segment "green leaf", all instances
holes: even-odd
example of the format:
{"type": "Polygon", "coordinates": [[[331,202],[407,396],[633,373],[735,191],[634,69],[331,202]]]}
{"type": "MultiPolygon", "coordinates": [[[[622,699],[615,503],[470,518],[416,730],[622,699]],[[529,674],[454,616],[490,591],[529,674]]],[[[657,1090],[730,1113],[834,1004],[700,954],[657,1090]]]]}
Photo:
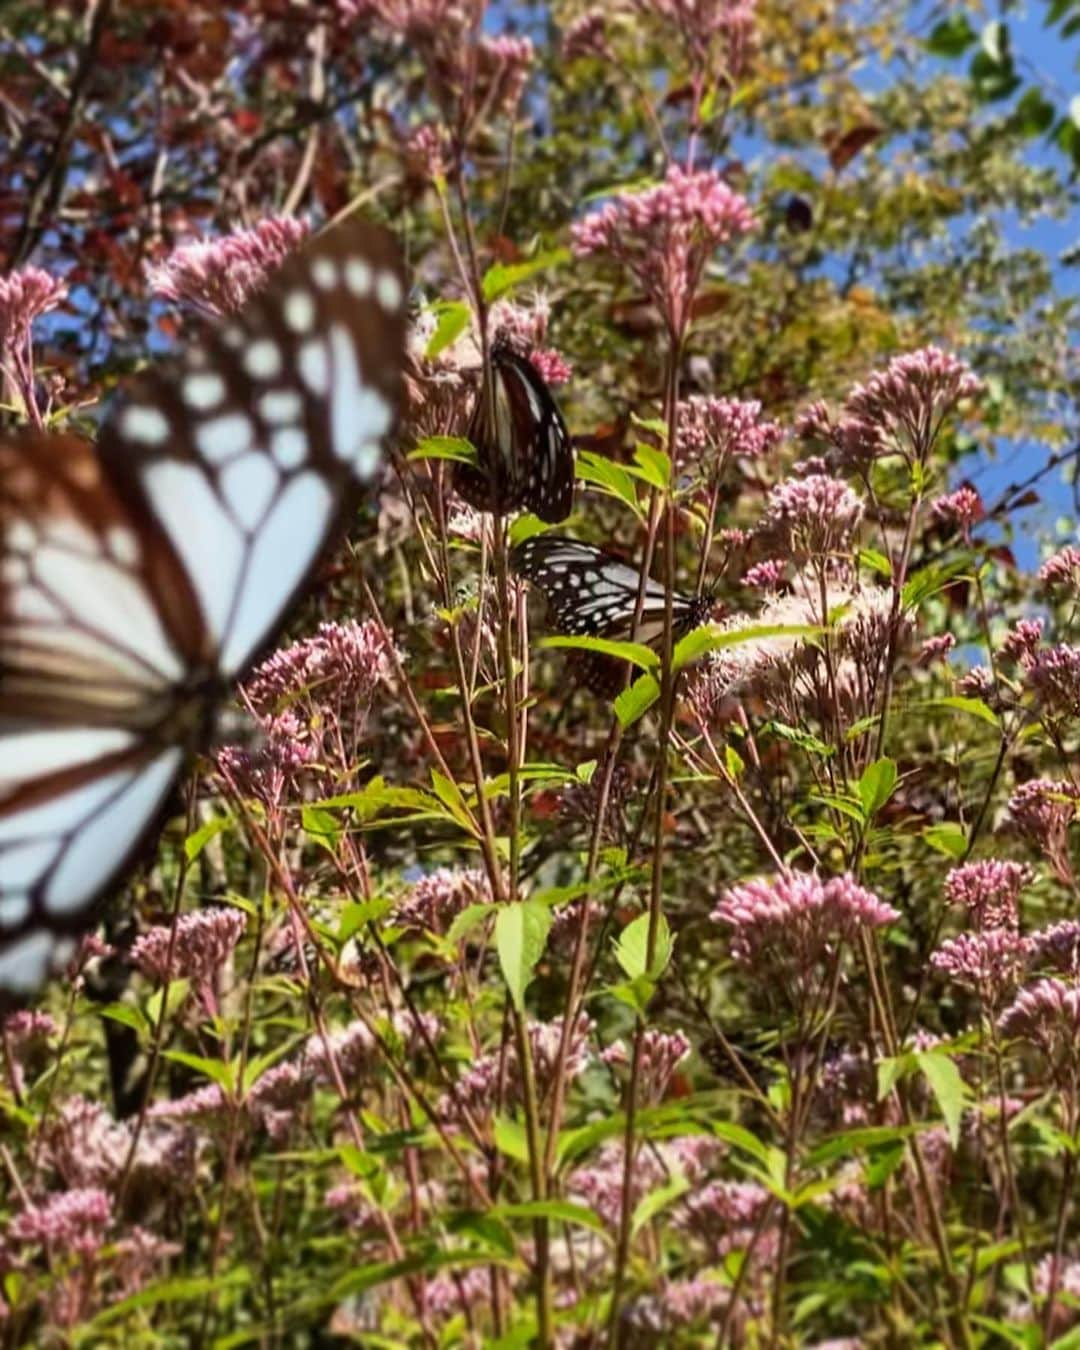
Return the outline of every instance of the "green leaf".
{"type": "Polygon", "coordinates": [[[647,645],[626,641],[616,641],[602,638],[555,635],[541,639],[538,645],[543,648],[559,648],[591,651],[625,661],[645,670],[651,670],[657,667],[659,660],[656,653],[647,645]]]}
{"type": "Polygon", "coordinates": [[[552,921],[551,912],[547,906],[533,901],[523,901],[510,904],[501,908],[496,919],[495,938],[501,969],[515,1007],[521,1012],[524,1008],[524,996],[536,965],[543,953],[552,921]]]}
{"type": "Polygon", "coordinates": [[[635,1206],[631,1221],[631,1236],[635,1235],[658,1214],[690,1189],[690,1184],[685,1177],[677,1175],[668,1182],[649,1193],[635,1206]]]}
{"type": "Polygon", "coordinates": [[[184,851],[187,861],[191,862],[197,859],[211,840],[231,827],[233,820],[230,815],[217,815],[200,826],[184,839],[184,851]]]}
{"type": "Polygon", "coordinates": [[[659,699],[660,687],[658,682],[652,674],[646,673],[640,676],[616,697],[613,705],[616,716],[623,730],[637,721],[659,699]]]}
{"type": "Polygon", "coordinates": [[[632,980],[639,976],[648,974],[647,949],[649,922],[649,915],[644,913],[631,920],[614,941],[616,959],[624,974],[632,980]]]}
{"type": "Polygon", "coordinates": [[[895,763],[892,759],[886,757],[876,761],[868,766],[861,776],[857,785],[858,796],[868,821],[887,803],[895,788],[897,780],[897,771],[895,763]]]}
{"type": "Polygon", "coordinates": [[[471,309],[465,301],[454,301],[437,301],[428,308],[436,315],[436,326],[425,348],[425,358],[432,360],[453,343],[469,327],[471,320],[471,309]]]}
{"type": "Polygon", "coordinates": [[[491,915],[496,907],[489,903],[475,903],[467,906],[455,916],[446,935],[446,941],[453,945],[458,944],[491,915]]]}
{"type": "Polygon", "coordinates": [[[518,1162],[527,1163],[529,1159],[527,1134],[524,1126],[517,1121],[505,1116],[496,1116],[493,1131],[496,1150],[518,1162]]]}
{"type": "Polygon", "coordinates": [[[431,772],[432,784],[435,793],[466,832],[473,834],[476,830],[462,794],[456,783],[433,768],[431,772]]]}
{"type": "Polygon", "coordinates": [[[152,1029],[152,1025],[141,1009],[131,1005],[115,1002],[104,1006],[99,1011],[99,1016],[103,1017],[128,1027],[141,1036],[149,1034],[152,1029]]]}
{"type": "Polygon", "coordinates": [[[384,897],[361,902],[349,902],[342,911],[335,937],[339,946],[343,945],[369,923],[376,922],[392,910],[392,902],[384,897]]]}
{"type": "Polygon", "coordinates": [[[606,494],[614,497],[628,506],[639,519],[644,519],[644,513],[639,503],[634,478],[625,467],[605,457],[589,451],[580,451],[577,456],[576,477],[582,481],[601,488],[606,494]]]}
{"type": "Polygon", "coordinates": [[[123,1320],[129,1313],[141,1309],[154,1307],[160,1304],[190,1302],[204,1299],[212,1293],[221,1293],[228,1289],[236,1289],[247,1286],[251,1281],[250,1272],[243,1266],[228,1269],[214,1276],[171,1279],[148,1285],[135,1294],[112,1304],[96,1315],[89,1326],[101,1327],[123,1320]]]}
{"type": "Polygon", "coordinates": [[[526,512],[512,522],[508,532],[508,545],[512,548],[533,536],[546,532],[548,526],[532,513],[526,512]]]}
{"type": "Polygon", "coordinates": [[[871,548],[863,548],[858,551],[857,560],[859,564],[869,568],[886,578],[892,576],[892,567],[889,558],[879,551],[871,548]]]}
{"type": "Polygon", "coordinates": [[[835,754],[835,749],[807,731],[775,720],[770,719],[762,725],[762,734],[771,733],[809,753],[828,758],[835,754]]]}
{"type": "Polygon", "coordinates": [[[947,1054],[939,1051],[915,1052],[915,1059],[928,1082],[942,1112],[951,1145],[955,1150],[959,1140],[960,1124],[968,1092],[955,1063],[947,1054]]]}
{"type": "Polygon", "coordinates": [[[644,1017],[656,989],[655,983],[646,975],[640,975],[634,979],[609,986],[606,992],[630,1008],[638,1015],[644,1017]]]}
{"type": "Polygon", "coordinates": [[[644,442],[639,442],[635,445],[633,465],[625,467],[627,472],[661,491],[667,490],[671,481],[671,458],[663,451],[644,442]]]}
{"type": "Polygon", "coordinates": [[[977,41],[977,35],[971,25],[966,14],[961,12],[951,16],[937,24],[924,44],[927,50],[933,55],[947,59],[954,59],[960,56],[977,41]]]}
{"type": "Polygon", "coordinates": [[[980,699],[961,696],[948,696],[942,698],[928,701],[920,706],[945,708],[962,712],[982,720],[998,730],[1000,726],[998,717],[986,703],[980,699]]]}
{"type": "Polygon", "coordinates": [[[903,586],[901,593],[901,608],[907,610],[917,610],[923,603],[946,588],[957,578],[970,575],[971,567],[971,558],[963,557],[944,563],[932,563],[912,574],[903,586]]]}
{"type": "Polygon", "coordinates": [[[231,1095],[235,1094],[236,1084],[235,1064],[196,1055],[178,1050],[163,1050],[163,1057],[183,1065],[207,1077],[217,1084],[227,1093],[231,1095]]]}
{"type": "Polygon", "coordinates": [[[564,247],[539,253],[534,257],[525,261],[511,264],[495,263],[488,270],[483,278],[482,287],[484,300],[489,303],[499,298],[523,282],[543,271],[555,268],[570,260],[572,252],[564,247]]]}
{"type": "Polygon", "coordinates": [[[558,1222],[583,1226],[601,1235],[609,1242],[613,1240],[613,1236],[607,1224],[593,1211],[582,1205],[555,1199],[547,1199],[499,1205],[487,1212],[492,1216],[501,1219],[522,1218],[526,1219],[547,1218],[558,1222]]]}
{"type": "Polygon", "coordinates": [[[956,822],[943,822],[924,829],[922,837],[931,848],[957,861],[963,858],[967,851],[968,843],[966,831],[956,822]]]}
{"type": "Polygon", "coordinates": [[[1032,87],[1027,90],[1018,101],[1010,119],[1010,124],[1020,135],[1031,138],[1047,133],[1053,125],[1056,115],[1055,107],[1038,88],[1032,87]]]}
{"type": "Polygon", "coordinates": [[[732,745],[726,743],[724,751],[725,766],[730,777],[737,781],[742,775],[745,769],[745,762],[732,745]]]}
{"type": "Polygon", "coordinates": [[[341,833],[341,824],[337,817],[329,811],[313,805],[304,805],[301,810],[302,827],[313,842],[331,853],[335,852],[341,833]]]}
{"type": "Polygon", "coordinates": [[[439,435],[426,437],[406,456],[409,461],[432,459],[451,460],[473,465],[477,465],[477,452],[471,442],[461,437],[439,435]]]}

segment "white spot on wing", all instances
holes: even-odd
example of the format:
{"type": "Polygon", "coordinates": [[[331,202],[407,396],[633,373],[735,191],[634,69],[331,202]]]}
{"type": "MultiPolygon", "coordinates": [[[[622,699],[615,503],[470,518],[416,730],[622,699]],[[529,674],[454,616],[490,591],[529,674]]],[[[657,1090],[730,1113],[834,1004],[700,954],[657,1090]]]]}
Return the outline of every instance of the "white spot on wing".
{"type": "Polygon", "coordinates": [[[251,420],[245,413],[228,413],[203,423],[196,430],[195,437],[198,450],[210,463],[219,464],[250,449],[254,439],[254,428],[251,420]]]}
{"type": "Polygon", "coordinates": [[[306,291],[297,289],[290,292],[286,297],[283,308],[284,319],[288,327],[297,334],[309,332],[313,326],[315,315],[315,307],[313,297],[306,291]]]}
{"type": "Polygon", "coordinates": [[[15,520],[9,526],[5,534],[5,543],[12,551],[29,552],[36,547],[38,539],[38,533],[30,523],[24,520],[15,520]]]}
{"type": "Polygon", "coordinates": [[[242,593],[221,657],[222,670],[230,676],[241,666],[277,623],[284,608],[323,544],[330,522],[334,499],[323,478],[308,470],[294,478],[282,491],[256,537],[251,552],[242,593]]]}
{"type": "Polygon", "coordinates": [[[311,265],[311,274],[317,286],[324,290],[329,290],[336,286],[338,281],[338,270],[336,264],[330,259],[326,257],[319,257],[314,259],[311,265]]]}
{"type": "Polygon", "coordinates": [[[244,547],[242,538],[199,468],[173,461],[161,461],[144,469],[143,480],[158,519],[170,538],[189,574],[211,633],[219,638],[223,635],[243,562],[244,547]]]}
{"type": "Polygon", "coordinates": [[[330,344],[333,362],[331,421],[331,441],[335,456],[350,460],[363,442],[383,436],[390,425],[390,409],[385,399],[373,388],[364,386],[357,363],[355,346],[347,329],[336,323],[330,330],[330,344]]]}
{"type": "Polygon", "coordinates": [[[14,892],[9,895],[0,895],[0,928],[10,928],[21,924],[26,918],[30,911],[30,902],[28,896],[22,892],[14,892]]]}
{"type": "Polygon", "coordinates": [[[279,475],[270,459],[263,453],[256,452],[247,454],[232,462],[221,474],[221,490],[236,519],[248,530],[254,529],[272,500],[280,481],[279,475]]]}
{"type": "Polygon", "coordinates": [[[158,408],[136,404],[132,404],[123,409],[120,419],[120,430],[127,439],[148,445],[161,445],[169,438],[170,426],[167,418],[158,408]]]}
{"type": "Polygon", "coordinates": [[[402,287],[398,277],[390,270],[381,270],[376,277],[376,295],[379,302],[386,311],[395,312],[399,309],[402,301],[402,287]]]}
{"type": "Polygon", "coordinates": [[[6,850],[0,855],[0,864],[3,874],[3,884],[5,891],[9,888],[31,888],[51,865],[57,853],[58,845],[54,838],[28,842],[6,850]]]}
{"type": "Polygon", "coordinates": [[[271,338],[263,338],[256,341],[245,351],[243,359],[244,368],[253,378],[262,380],[274,378],[281,370],[282,360],[279,346],[271,338]]]}
{"type": "Polygon", "coordinates": [[[113,526],[107,531],[106,542],[110,552],[117,561],[126,567],[132,567],[139,561],[140,553],[138,541],[133,531],[125,526],[113,526]]]}
{"type": "Polygon", "coordinates": [[[261,396],[257,405],[261,417],[267,422],[274,425],[288,424],[299,420],[303,410],[303,401],[296,391],[288,389],[272,390],[261,396]]]}
{"type": "Polygon", "coordinates": [[[272,455],[281,468],[290,470],[302,464],[307,455],[307,438],[305,432],[298,427],[287,427],[272,433],[270,447],[272,455]]]}
{"type": "Polygon", "coordinates": [[[325,394],[329,385],[329,361],[325,344],[319,339],[313,338],[302,344],[299,355],[299,371],[302,379],[312,393],[320,396],[325,394]]]}
{"type": "Polygon", "coordinates": [[[362,258],[350,258],[345,265],[345,282],[348,289],[359,298],[365,297],[371,292],[373,278],[371,266],[362,258]]]}
{"type": "Polygon", "coordinates": [[[193,373],[185,377],[182,386],[182,395],[185,402],[190,408],[200,412],[206,412],[217,406],[224,400],[226,392],[225,380],[216,372],[193,373]]]}

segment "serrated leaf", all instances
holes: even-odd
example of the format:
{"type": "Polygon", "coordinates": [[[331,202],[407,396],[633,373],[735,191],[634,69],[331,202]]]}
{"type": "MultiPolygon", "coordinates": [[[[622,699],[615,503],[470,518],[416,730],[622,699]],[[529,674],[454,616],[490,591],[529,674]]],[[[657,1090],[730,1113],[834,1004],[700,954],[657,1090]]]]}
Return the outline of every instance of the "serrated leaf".
{"type": "Polygon", "coordinates": [[[947,1054],[937,1051],[915,1052],[915,1059],[929,1084],[943,1116],[951,1145],[955,1150],[959,1140],[960,1126],[968,1091],[954,1061],[947,1054]]]}
{"type": "Polygon", "coordinates": [[[659,699],[660,687],[658,682],[652,674],[646,673],[640,676],[616,697],[613,705],[615,713],[620,725],[624,730],[638,720],[659,699]]]}
{"type": "Polygon", "coordinates": [[[501,907],[497,916],[495,927],[495,941],[501,969],[515,1007],[520,1011],[524,1011],[524,995],[531,980],[536,965],[543,953],[552,921],[552,916],[548,906],[532,901],[520,901],[501,907]]]}

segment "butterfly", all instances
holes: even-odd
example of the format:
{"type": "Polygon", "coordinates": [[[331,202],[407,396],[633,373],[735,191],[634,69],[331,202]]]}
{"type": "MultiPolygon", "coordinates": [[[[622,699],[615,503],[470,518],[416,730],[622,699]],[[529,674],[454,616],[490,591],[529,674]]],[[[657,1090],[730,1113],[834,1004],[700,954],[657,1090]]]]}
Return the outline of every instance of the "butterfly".
{"type": "MultiPolygon", "coordinates": [[[[601,548],[562,536],[539,534],[530,537],[511,550],[509,561],[513,571],[542,590],[558,630],[570,636],[587,636],[646,644],[658,651],[663,641],[665,587],[646,578],[642,608],[638,624],[633,623],[641,581],[641,571],[601,548]]],[[[627,663],[600,653],[583,651],[574,653],[577,672],[582,682],[596,693],[609,697],[623,689],[627,663]]],[[[714,604],[711,596],[675,593],[672,600],[673,637],[677,639],[706,622],[714,604]]]]}
{"type": "Polygon", "coordinates": [[[287,260],[265,289],[219,326],[204,326],[180,355],[135,377],[103,423],[96,444],[62,432],[0,438],[0,993],[24,997],[71,958],[77,935],[90,926],[97,902],[122,876],[154,833],[191,754],[207,746],[221,701],[280,631],[292,607],[377,473],[398,409],[405,337],[405,281],[396,245],[389,233],[355,221],[336,227],[287,260]]]}
{"type": "Polygon", "coordinates": [[[548,386],[524,352],[505,334],[496,335],[490,350],[490,369],[477,397],[466,434],[477,450],[478,465],[455,463],[453,484],[460,496],[477,510],[507,512],[525,508],[549,523],[561,522],[571,510],[574,480],[574,451],[566,424],[548,386]]]}

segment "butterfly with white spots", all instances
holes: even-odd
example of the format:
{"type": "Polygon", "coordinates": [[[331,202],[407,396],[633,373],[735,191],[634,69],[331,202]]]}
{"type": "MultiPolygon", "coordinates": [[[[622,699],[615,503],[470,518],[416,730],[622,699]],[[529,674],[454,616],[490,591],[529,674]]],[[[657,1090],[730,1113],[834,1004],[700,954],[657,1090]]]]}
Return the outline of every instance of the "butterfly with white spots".
{"type": "Polygon", "coordinates": [[[397,414],[404,354],[406,284],[396,244],[387,232],[356,221],[334,227],[286,261],[261,293],[219,326],[205,326],[179,356],[134,378],[103,423],[96,445],[68,434],[32,433],[0,439],[0,996],[26,996],[69,959],[102,897],[120,880],[158,824],[190,756],[205,747],[229,690],[272,641],[379,469],[397,414]]]}
{"type": "MultiPolygon", "coordinates": [[[[646,577],[641,611],[636,626],[634,620],[642,578],[641,571],[601,548],[569,538],[550,534],[533,535],[512,549],[508,558],[513,571],[542,591],[559,632],[569,636],[602,638],[617,641],[634,641],[659,650],[663,640],[666,588],[646,577]]],[[[574,651],[572,665],[580,681],[596,693],[610,698],[624,687],[628,663],[598,652],[574,651]]],[[[713,605],[712,596],[675,593],[672,602],[673,636],[676,640],[708,621],[713,605]]]]}
{"type": "Polygon", "coordinates": [[[490,350],[490,369],[477,396],[466,435],[477,450],[477,465],[456,463],[453,478],[455,490],[476,510],[508,512],[525,508],[550,524],[560,522],[569,514],[573,500],[574,468],[573,445],[564,420],[551,391],[525,352],[518,349],[510,338],[503,334],[496,335],[490,350]]]}

